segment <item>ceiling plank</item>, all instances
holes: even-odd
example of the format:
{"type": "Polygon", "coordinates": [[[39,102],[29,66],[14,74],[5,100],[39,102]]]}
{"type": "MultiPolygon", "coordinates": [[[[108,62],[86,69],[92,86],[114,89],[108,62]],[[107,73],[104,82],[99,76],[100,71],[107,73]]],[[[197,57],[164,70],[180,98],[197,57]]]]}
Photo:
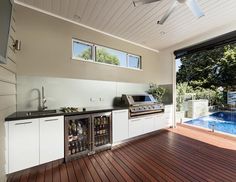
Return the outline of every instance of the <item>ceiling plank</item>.
{"type": "Polygon", "coordinates": [[[216,29],[236,20],[236,0],[213,0],[209,1],[203,0],[198,0],[200,5],[205,13],[205,16],[200,19],[195,18],[186,5],[179,5],[179,6],[162,26],[156,24],[157,20],[162,17],[166,10],[170,7],[174,0],[163,0],[159,2],[145,5],[135,8],[133,7],[132,0],[17,0],[19,1],[35,7],[72,20],[82,24],[121,38],[156,49],[162,49],[186,40],[211,30],[216,29]],[[74,15],[81,17],[75,20],[74,15]]]}
{"type": "Polygon", "coordinates": [[[78,19],[75,19],[76,11],[78,7],[79,1],[80,0],[71,0],[71,1],[68,8],[67,18],[75,21],[78,21],[78,19]]]}

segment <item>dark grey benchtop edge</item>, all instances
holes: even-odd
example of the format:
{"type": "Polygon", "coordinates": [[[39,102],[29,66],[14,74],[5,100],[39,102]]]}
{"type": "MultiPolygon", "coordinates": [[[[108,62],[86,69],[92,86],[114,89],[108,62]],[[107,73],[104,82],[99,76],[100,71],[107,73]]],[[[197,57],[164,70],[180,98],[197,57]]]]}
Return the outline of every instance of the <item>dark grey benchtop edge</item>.
{"type": "Polygon", "coordinates": [[[86,108],[86,111],[75,112],[69,113],[65,113],[57,109],[55,113],[49,113],[34,115],[26,115],[31,111],[24,111],[16,112],[12,114],[5,118],[5,121],[25,120],[28,119],[42,118],[46,117],[61,116],[69,116],[78,115],[91,114],[95,113],[110,112],[114,110],[116,110],[129,109],[126,107],[101,107],[103,108],[98,107],[96,108],[86,108]]]}

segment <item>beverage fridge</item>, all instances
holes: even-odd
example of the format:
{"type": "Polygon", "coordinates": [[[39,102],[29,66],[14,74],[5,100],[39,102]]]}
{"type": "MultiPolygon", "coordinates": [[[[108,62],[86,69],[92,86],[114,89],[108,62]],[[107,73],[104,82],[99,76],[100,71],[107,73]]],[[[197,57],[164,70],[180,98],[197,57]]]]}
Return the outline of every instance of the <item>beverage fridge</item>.
{"type": "Polygon", "coordinates": [[[70,159],[78,158],[85,155],[89,155],[93,154],[98,151],[109,149],[111,148],[112,138],[112,130],[111,112],[107,112],[105,113],[99,113],[87,115],[82,115],[66,116],[65,119],[65,162],[72,160],[70,159]]]}

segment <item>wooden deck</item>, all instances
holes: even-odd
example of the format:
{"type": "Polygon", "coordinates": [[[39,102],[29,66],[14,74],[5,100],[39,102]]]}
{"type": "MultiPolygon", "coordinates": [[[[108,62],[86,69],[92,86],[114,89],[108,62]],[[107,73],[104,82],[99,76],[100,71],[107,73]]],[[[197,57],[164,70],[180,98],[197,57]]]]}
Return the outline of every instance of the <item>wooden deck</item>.
{"type": "Polygon", "coordinates": [[[235,145],[233,141],[223,138],[222,141],[227,143],[225,147],[223,143],[219,146],[216,145],[222,140],[217,141],[209,139],[203,140],[207,136],[198,130],[190,132],[188,128],[179,126],[177,129],[163,130],[156,134],[151,136],[121,145],[110,151],[106,151],[65,164],[61,164],[54,162],[11,175],[9,177],[8,181],[35,182],[68,182],[66,181],[74,182],[93,181],[97,182],[102,181],[161,181],[217,181],[221,182],[226,181],[236,182],[236,147],[228,149],[230,144],[235,145]]]}
{"type": "Polygon", "coordinates": [[[190,138],[204,142],[218,147],[227,149],[236,150],[236,137],[215,132],[214,132],[204,129],[188,125],[183,124],[178,124],[176,129],[168,129],[173,132],[190,138]]]}

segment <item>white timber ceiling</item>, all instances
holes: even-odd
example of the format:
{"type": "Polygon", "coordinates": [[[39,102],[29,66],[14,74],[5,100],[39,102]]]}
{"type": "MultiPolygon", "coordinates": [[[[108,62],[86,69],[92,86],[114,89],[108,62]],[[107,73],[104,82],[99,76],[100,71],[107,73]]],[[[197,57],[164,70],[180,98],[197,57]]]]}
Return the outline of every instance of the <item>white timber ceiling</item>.
{"type": "Polygon", "coordinates": [[[132,3],[132,0],[16,0],[16,3],[24,4],[48,12],[93,28],[135,43],[157,50],[161,50],[197,36],[220,27],[236,21],[236,0],[198,0],[199,4],[205,14],[205,16],[199,19],[195,17],[186,5],[179,5],[178,7],[163,25],[159,25],[156,23],[162,16],[169,7],[170,7],[174,0],[162,0],[162,1],[141,6],[135,8],[132,3]]]}

